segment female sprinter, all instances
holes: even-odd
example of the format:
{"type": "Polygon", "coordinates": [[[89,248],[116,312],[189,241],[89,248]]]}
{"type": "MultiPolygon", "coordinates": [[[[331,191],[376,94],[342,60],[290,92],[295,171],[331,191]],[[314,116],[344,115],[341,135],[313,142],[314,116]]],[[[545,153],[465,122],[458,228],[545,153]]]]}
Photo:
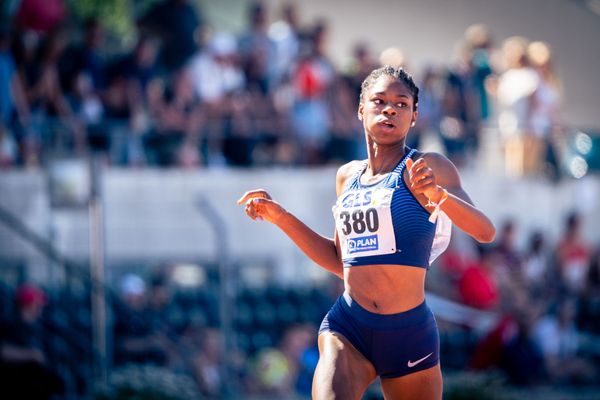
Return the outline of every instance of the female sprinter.
{"type": "Polygon", "coordinates": [[[245,211],[249,218],[266,220],[278,226],[314,262],[343,279],[345,291],[332,307],[322,322],[318,340],[320,357],[314,376],[312,393],[314,399],[360,399],[368,386],[379,376],[385,399],[441,399],[443,386],[439,358],[439,335],[435,319],[425,301],[425,276],[431,261],[447,247],[451,222],[480,242],[491,242],[495,236],[495,228],[489,219],[475,207],[462,187],[458,171],[451,161],[438,153],[423,153],[405,146],[407,134],[417,119],[418,89],[410,76],[403,69],[386,66],[372,71],[362,84],[358,116],[364,127],[368,156],[367,160],[351,162],[339,168],[336,178],[337,201],[333,209],[336,227],[334,240],[319,235],[276,202],[262,189],[246,192],[237,203],[245,205],[245,211]]]}

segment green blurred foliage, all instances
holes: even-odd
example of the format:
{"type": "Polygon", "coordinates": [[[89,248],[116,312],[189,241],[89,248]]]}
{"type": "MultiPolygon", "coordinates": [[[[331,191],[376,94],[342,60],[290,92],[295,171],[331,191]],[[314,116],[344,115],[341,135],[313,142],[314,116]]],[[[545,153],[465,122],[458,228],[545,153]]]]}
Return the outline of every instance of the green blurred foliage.
{"type": "Polygon", "coordinates": [[[104,385],[97,387],[94,395],[94,400],[201,400],[205,398],[200,394],[196,385],[192,378],[186,375],[176,374],[171,370],[166,368],[148,365],[131,365],[111,371],[109,378],[110,384],[104,385]]]}
{"type": "Polygon", "coordinates": [[[106,32],[110,43],[115,45],[117,49],[113,48],[113,50],[121,49],[129,47],[134,43],[137,31],[135,25],[135,21],[149,9],[154,4],[163,0],[67,0],[67,5],[70,11],[71,16],[76,24],[81,24],[87,19],[93,17],[98,19],[106,32]]]}

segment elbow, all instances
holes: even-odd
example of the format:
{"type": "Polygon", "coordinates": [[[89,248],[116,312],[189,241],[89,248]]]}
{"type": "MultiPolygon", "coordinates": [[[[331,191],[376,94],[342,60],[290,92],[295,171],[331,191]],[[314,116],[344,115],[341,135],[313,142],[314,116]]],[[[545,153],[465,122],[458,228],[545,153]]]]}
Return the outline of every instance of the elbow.
{"type": "Polygon", "coordinates": [[[481,232],[480,232],[476,235],[473,237],[480,243],[490,243],[494,241],[496,236],[496,231],[494,227],[493,226],[489,229],[487,229],[481,232]]]}

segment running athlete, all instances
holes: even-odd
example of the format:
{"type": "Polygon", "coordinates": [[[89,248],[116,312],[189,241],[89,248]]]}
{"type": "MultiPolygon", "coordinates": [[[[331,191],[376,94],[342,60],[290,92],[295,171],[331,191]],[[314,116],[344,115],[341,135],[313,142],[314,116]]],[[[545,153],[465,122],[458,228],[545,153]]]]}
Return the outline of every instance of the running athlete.
{"type": "Polygon", "coordinates": [[[331,239],[319,235],[273,200],[267,191],[260,189],[246,192],[237,203],[245,205],[245,213],[254,220],[261,219],[275,224],[313,261],[344,280],[345,291],[332,307],[321,324],[318,342],[320,357],[314,376],[312,390],[314,399],[360,399],[368,386],[379,376],[385,399],[441,399],[443,386],[439,358],[439,335],[435,319],[425,301],[425,276],[431,262],[447,247],[452,223],[480,242],[491,242],[495,236],[495,228],[489,219],[475,207],[462,187],[457,169],[445,156],[435,153],[423,153],[405,146],[407,134],[417,119],[418,89],[410,75],[400,68],[386,66],[372,71],[362,84],[358,116],[364,127],[368,157],[365,161],[353,161],[339,168],[336,178],[337,201],[333,208],[336,225],[335,236],[331,239]]]}

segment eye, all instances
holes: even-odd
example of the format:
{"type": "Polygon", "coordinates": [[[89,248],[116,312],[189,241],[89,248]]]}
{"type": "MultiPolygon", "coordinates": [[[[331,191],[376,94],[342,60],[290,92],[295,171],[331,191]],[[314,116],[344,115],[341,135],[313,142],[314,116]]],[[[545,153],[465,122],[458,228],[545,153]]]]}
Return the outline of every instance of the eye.
{"type": "Polygon", "coordinates": [[[397,106],[401,108],[405,108],[409,106],[408,105],[406,102],[399,102],[401,103],[397,103],[397,106]]]}
{"type": "Polygon", "coordinates": [[[373,103],[378,105],[383,104],[383,100],[379,98],[375,98],[371,100],[373,103]]]}

